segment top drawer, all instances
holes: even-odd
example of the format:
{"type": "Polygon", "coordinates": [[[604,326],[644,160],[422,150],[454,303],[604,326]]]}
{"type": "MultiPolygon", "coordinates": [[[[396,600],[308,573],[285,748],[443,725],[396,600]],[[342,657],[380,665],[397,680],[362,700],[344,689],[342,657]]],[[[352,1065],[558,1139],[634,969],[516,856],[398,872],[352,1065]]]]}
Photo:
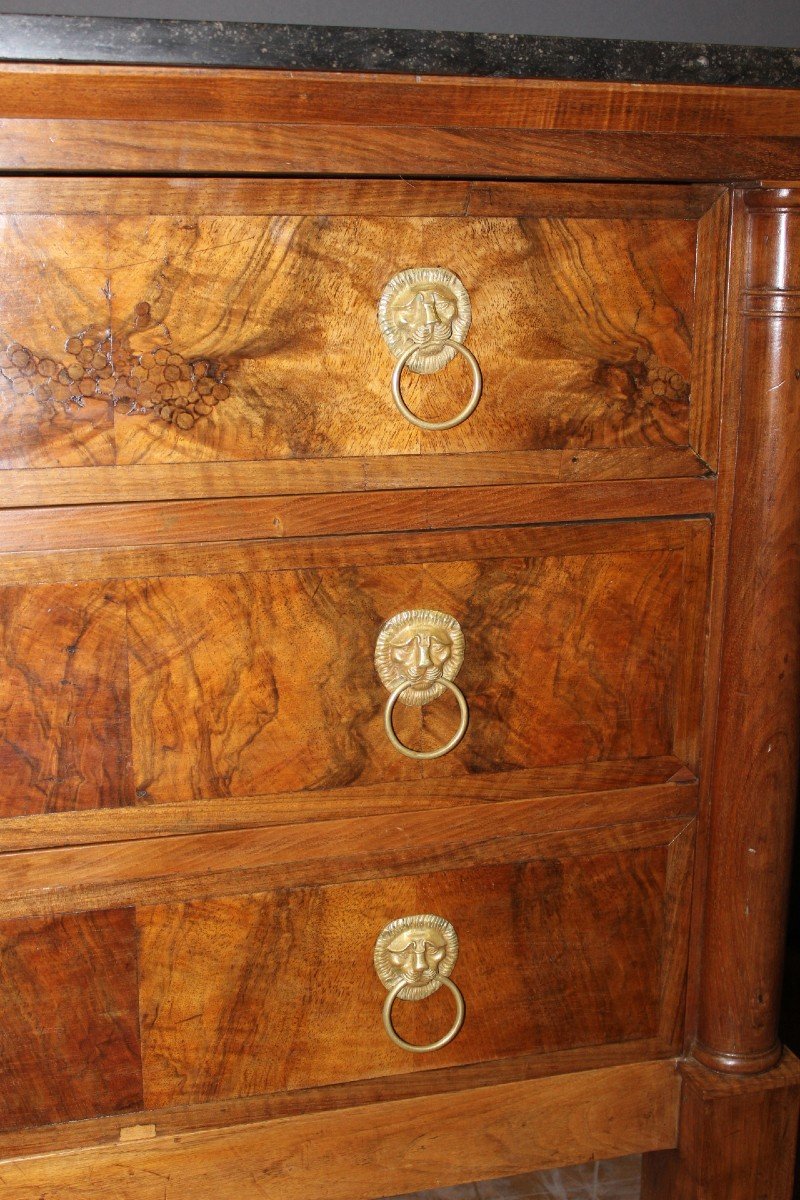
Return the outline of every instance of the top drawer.
{"type": "Polygon", "coordinates": [[[0,182],[4,292],[0,307],[0,467],[52,469],[40,480],[68,491],[66,467],[89,499],[362,489],[451,483],[702,474],[713,459],[713,289],[724,274],[724,199],[716,188],[343,181],[108,180],[16,180],[0,182]],[[407,415],[445,424],[463,409],[481,377],[482,391],[474,413],[450,429],[419,428],[407,415]],[[392,371],[405,348],[412,352],[398,384],[409,413],[404,417],[392,397],[392,371]],[[426,274],[396,277],[412,268],[431,268],[426,274]]]}

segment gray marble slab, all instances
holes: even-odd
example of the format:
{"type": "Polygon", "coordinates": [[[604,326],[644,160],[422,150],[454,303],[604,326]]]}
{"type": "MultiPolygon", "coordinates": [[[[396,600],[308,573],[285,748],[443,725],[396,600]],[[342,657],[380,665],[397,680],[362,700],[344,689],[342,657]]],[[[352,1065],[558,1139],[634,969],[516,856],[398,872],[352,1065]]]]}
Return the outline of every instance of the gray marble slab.
{"type": "Polygon", "coordinates": [[[145,64],[380,72],[662,83],[692,83],[779,88],[800,88],[800,49],[635,41],[341,27],[93,17],[0,16],[0,60],[145,64]]]}

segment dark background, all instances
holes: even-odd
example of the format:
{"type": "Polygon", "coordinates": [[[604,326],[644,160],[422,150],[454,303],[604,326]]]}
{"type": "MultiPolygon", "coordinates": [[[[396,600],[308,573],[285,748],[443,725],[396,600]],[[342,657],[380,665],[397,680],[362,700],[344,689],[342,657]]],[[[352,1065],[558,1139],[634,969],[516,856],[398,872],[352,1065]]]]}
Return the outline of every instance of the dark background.
{"type": "MultiPolygon", "coordinates": [[[[794,851],[794,875],[790,906],[789,935],[788,939],[786,971],[784,984],[782,1034],[783,1040],[800,1056],[800,822],[798,822],[794,851]]],[[[800,1144],[799,1142],[794,1199],[800,1200],[800,1144]]]]}

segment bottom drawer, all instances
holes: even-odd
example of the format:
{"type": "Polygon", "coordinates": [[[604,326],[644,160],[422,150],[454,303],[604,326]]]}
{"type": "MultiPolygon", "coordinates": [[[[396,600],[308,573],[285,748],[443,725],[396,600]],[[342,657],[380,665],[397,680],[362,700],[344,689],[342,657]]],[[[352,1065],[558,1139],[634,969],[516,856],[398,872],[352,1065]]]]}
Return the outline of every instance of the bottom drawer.
{"type": "MultiPolygon", "coordinates": [[[[133,844],[27,854],[26,887],[58,896],[58,878],[83,880],[74,897],[87,911],[0,922],[5,982],[0,1046],[4,1078],[13,1080],[0,1094],[0,1118],[5,1129],[116,1112],[205,1103],[593,1046],[645,1042],[651,1058],[678,1046],[685,966],[692,825],[685,817],[583,831],[535,833],[536,804],[519,802],[474,807],[466,814],[430,813],[396,822],[347,821],[226,834],[164,839],[142,852],[133,844]],[[412,981],[423,999],[395,998],[390,1016],[399,1037],[415,1045],[436,1042],[453,1023],[458,994],[439,980],[446,972],[465,1003],[464,1023],[447,1046],[415,1054],[389,1040],[382,1014],[388,989],[375,970],[375,945],[387,924],[405,916],[415,920],[393,928],[380,945],[378,963],[386,976],[412,981]],[[197,879],[196,898],[183,898],[198,857],[217,870],[197,879]],[[319,861],[310,866],[314,844],[323,842],[319,861]]],[[[657,789],[677,797],[692,789],[657,789]]]]}

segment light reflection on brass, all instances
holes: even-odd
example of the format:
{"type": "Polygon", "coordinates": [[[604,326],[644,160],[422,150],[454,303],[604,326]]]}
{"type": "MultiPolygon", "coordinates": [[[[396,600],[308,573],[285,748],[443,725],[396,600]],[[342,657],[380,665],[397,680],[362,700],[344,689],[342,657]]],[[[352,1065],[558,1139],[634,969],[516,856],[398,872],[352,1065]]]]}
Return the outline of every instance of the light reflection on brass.
{"type": "Polygon", "coordinates": [[[471,304],[463,283],[453,272],[441,267],[415,267],[399,272],[387,283],[379,302],[378,319],[382,334],[397,361],[391,383],[393,399],[401,414],[414,425],[425,430],[443,430],[451,428],[466,420],[476,408],[482,394],[482,377],[476,357],[463,344],[471,322],[471,304]],[[405,368],[421,374],[435,373],[445,367],[458,354],[465,358],[471,369],[473,384],[469,402],[454,418],[439,422],[428,421],[418,417],[408,408],[402,395],[401,376],[405,368]]]}
{"type": "Polygon", "coordinates": [[[390,694],[384,713],[385,730],[392,745],[401,753],[415,759],[434,759],[448,753],[462,740],[468,726],[469,714],[465,696],[453,681],[463,663],[465,642],[463,633],[457,620],[449,615],[435,610],[417,609],[400,612],[386,621],[379,632],[375,652],[375,664],[379,677],[390,694]],[[415,751],[400,741],[393,727],[393,710],[398,701],[408,706],[419,707],[440,697],[446,690],[453,693],[459,705],[460,719],[456,732],[448,742],[432,751],[415,751]]]}
{"type": "Polygon", "coordinates": [[[402,917],[390,922],[379,935],[374,950],[375,969],[388,992],[383,1008],[383,1023],[389,1037],[399,1047],[415,1053],[428,1052],[442,1048],[455,1038],[463,1023],[465,1012],[463,996],[449,976],[457,959],[459,947],[457,934],[449,921],[432,913],[402,917]],[[447,986],[456,1000],[456,1017],[449,1030],[435,1042],[420,1046],[408,1043],[398,1035],[392,1024],[391,1015],[395,1000],[420,1001],[433,994],[442,986],[447,986]]]}

